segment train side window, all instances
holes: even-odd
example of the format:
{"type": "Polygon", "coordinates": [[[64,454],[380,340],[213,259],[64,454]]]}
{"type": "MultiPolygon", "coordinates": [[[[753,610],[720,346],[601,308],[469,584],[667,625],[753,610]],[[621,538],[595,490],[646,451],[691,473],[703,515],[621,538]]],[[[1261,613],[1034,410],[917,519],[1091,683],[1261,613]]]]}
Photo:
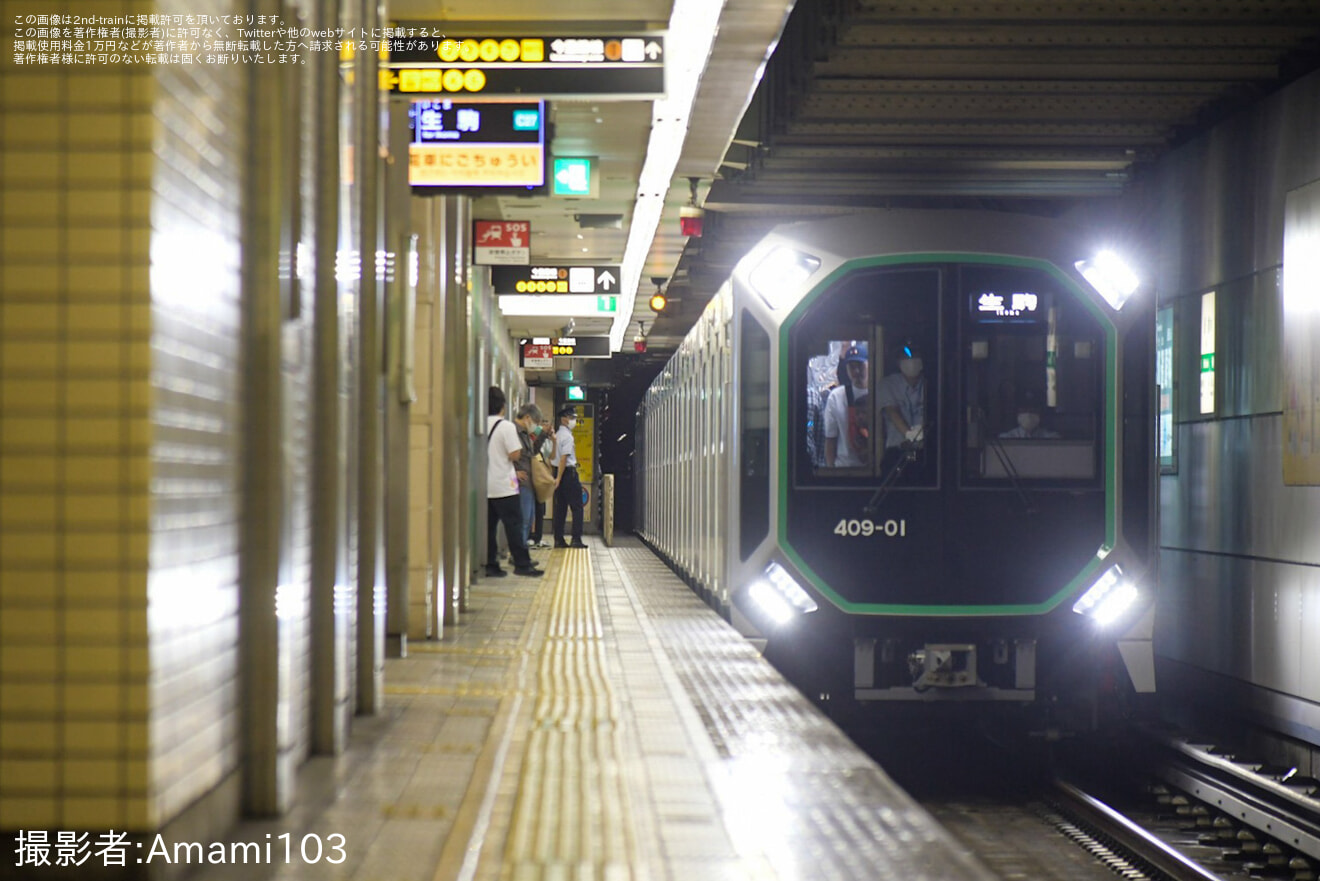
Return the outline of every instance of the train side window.
{"type": "Polygon", "coordinates": [[[741,329],[739,371],[741,440],[740,447],[739,489],[740,513],[739,548],[741,559],[745,561],[769,533],[770,501],[770,338],[768,333],[747,310],[741,313],[741,329]]]}
{"type": "Polygon", "coordinates": [[[1104,346],[1102,329],[1053,278],[1035,269],[997,266],[971,266],[960,269],[961,343],[963,410],[962,472],[964,481],[994,483],[1019,480],[1095,481],[1099,473],[1104,346]]]}

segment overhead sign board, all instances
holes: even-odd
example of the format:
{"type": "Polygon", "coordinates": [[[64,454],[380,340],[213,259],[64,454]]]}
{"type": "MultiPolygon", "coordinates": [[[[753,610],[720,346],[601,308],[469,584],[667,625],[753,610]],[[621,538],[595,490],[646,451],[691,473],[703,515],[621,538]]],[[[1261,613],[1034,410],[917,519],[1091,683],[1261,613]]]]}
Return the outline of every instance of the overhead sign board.
{"type": "Polygon", "coordinates": [[[611,356],[609,336],[591,337],[578,336],[573,338],[567,338],[556,340],[551,352],[560,357],[591,358],[607,358],[611,356]]]}
{"type": "Polygon", "coordinates": [[[548,370],[553,368],[553,359],[557,357],[582,358],[611,358],[609,337],[585,337],[579,336],[556,338],[543,337],[525,338],[520,340],[521,366],[527,369],[548,370]]]}
{"type": "Polygon", "coordinates": [[[609,336],[576,336],[554,338],[548,337],[534,337],[521,339],[520,343],[526,352],[528,346],[544,346],[549,348],[550,357],[601,358],[611,357],[609,336]]]}
{"type": "Polygon", "coordinates": [[[621,275],[620,265],[592,265],[578,266],[556,265],[533,265],[529,266],[496,266],[491,269],[492,287],[497,294],[613,294],[619,291],[621,275]]]}
{"type": "Polygon", "coordinates": [[[389,40],[389,62],[380,79],[391,91],[408,94],[464,93],[488,96],[514,96],[533,95],[558,98],[637,99],[661,98],[664,94],[664,35],[647,34],[567,35],[516,34],[459,36],[397,37],[389,40]]]}
{"type": "Polygon", "coordinates": [[[545,114],[543,101],[506,102],[440,98],[414,100],[410,107],[409,181],[413,187],[444,188],[538,187],[545,185],[545,114]]]}
{"type": "Polygon", "coordinates": [[[473,226],[473,262],[480,265],[524,265],[530,262],[530,221],[476,220],[473,226]]]}

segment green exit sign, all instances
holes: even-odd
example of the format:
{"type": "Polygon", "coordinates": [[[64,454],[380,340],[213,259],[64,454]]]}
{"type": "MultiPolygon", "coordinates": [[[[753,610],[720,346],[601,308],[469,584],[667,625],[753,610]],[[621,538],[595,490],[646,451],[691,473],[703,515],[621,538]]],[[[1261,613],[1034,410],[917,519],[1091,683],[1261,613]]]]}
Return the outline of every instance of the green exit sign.
{"type": "Polygon", "coordinates": [[[554,157],[552,163],[551,191],[553,196],[592,198],[599,198],[598,171],[594,157],[554,157]]]}

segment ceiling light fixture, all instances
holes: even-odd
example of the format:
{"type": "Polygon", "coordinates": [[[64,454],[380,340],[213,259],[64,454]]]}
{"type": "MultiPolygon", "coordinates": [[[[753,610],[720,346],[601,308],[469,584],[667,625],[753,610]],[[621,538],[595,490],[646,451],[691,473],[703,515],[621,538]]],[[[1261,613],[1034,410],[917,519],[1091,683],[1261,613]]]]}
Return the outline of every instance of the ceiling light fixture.
{"type": "Polygon", "coordinates": [[[619,351],[629,324],[640,281],[664,208],[664,202],[680,158],[696,93],[709,57],[725,0],[675,0],[665,41],[667,97],[653,102],[652,123],[645,161],[640,175],[637,196],[623,259],[619,309],[615,314],[610,333],[610,350],[619,351]]]}

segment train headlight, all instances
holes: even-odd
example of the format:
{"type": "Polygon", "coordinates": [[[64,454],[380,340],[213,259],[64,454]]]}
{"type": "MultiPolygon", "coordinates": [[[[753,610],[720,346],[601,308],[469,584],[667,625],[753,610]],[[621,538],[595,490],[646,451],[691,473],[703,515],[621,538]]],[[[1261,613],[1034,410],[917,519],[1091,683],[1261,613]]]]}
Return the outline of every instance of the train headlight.
{"type": "Polygon", "coordinates": [[[751,583],[748,588],[748,596],[761,612],[778,625],[783,625],[798,615],[817,611],[818,605],[794,579],[779,564],[772,562],[765,570],[764,576],[751,583]]]}
{"type": "Polygon", "coordinates": [[[790,306],[801,296],[800,285],[822,265],[818,258],[782,246],[771,249],[749,273],[748,282],[771,309],[780,310],[790,306]]]}
{"type": "Polygon", "coordinates": [[[1140,594],[1131,580],[1125,577],[1120,566],[1116,565],[1108,569],[1082,596],[1073,606],[1073,611],[1090,618],[1102,627],[1107,626],[1122,616],[1131,606],[1140,594]]]}
{"type": "Polygon", "coordinates": [[[1119,311],[1140,285],[1140,279],[1124,261],[1111,251],[1103,251],[1090,260],[1077,261],[1075,265],[1078,270],[1115,311],[1119,311]]]}

